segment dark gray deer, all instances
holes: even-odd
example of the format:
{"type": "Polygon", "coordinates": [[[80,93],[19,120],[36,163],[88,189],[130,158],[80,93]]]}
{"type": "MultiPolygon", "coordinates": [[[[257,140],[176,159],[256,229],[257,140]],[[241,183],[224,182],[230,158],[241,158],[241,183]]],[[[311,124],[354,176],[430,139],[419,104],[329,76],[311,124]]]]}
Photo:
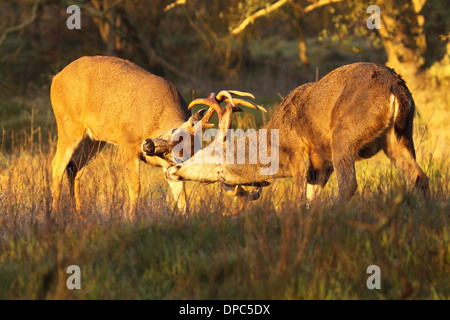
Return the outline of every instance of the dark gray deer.
{"type": "MultiPolygon", "coordinates": [[[[317,82],[303,84],[291,92],[282,102],[265,128],[269,131],[278,130],[280,143],[267,139],[267,149],[271,152],[279,152],[279,170],[273,174],[261,174],[261,168],[265,166],[259,162],[255,164],[219,163],[196,163],[190,160],[172,167],[165,172],[170,181],[189,180],[204,182],[221,182],[230,187],[242,201],[237,213],[242,209],[248,199],[258,198],[259,192],[244,190],[241,186],[261,187],[267,185],[269,179],[293,176],[294,180],[296,199],[303,201],[319,192],[326,184],[332,172],[336,172],[340,199],[347,200],[351,198],[357,189],[355,169],[355,161],[369,158],[382,150],[424,197],[429,197],[429,185],[427,177],[415,161],[415,152],[413,138],[413,121],[415,105],[411,94],[402,78],[388,67],[371,63],[355,63],[335,69],[317,82]]],[[[230,127],[233,108],[228,104],[221,112],[219,127],[225,130],[230,127]]],[[[229,142],[224,130],[213,143],[222,144],[225,151],[229,142]]],[[[248,159],[250,147],[248,137],[243,137],[245,144],[246,159],[248,159]]],[[[258,135],[257,139],[258,149],[264,147],[258,135]]],[[[216,103],[211,99],[209,105],[216,103]]],[[[206,104],[204,99],[199,102],[206,104]]]]}

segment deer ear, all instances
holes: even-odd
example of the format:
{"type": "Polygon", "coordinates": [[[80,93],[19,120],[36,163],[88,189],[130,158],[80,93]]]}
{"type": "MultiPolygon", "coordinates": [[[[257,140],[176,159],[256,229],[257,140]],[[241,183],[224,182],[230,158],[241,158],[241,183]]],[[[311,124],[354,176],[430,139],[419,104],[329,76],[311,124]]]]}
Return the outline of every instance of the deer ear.
{"type": "Polygon", "coordinates": [[[193,125],[194,124],[202,119],[206,111],[205,109],[200,109],[200,110],[189,118],[189,123],[190,121],[193,125]]]}

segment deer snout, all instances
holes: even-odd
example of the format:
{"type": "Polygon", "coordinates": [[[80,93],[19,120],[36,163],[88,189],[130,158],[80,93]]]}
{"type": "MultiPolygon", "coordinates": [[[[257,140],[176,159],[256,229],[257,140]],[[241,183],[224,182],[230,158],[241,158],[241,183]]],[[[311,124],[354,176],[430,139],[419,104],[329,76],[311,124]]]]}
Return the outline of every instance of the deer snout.
{"type": "Polygon", "coordinates": [[[144,153],[149,156],[155,155],[155,145],[152,139],[147,139],[142,143],[141,148],[144,153]]]}

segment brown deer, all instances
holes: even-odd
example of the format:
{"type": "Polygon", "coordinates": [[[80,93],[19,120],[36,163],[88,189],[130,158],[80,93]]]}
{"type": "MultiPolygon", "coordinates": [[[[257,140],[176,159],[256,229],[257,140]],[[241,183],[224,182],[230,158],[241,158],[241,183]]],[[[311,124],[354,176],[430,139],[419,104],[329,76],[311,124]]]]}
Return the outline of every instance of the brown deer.
{"type": "MultiPolygon", "coordinates": [[[[411,94],[402,78],[388,67],[371,63],[355,63],[335,69],[317,82],[303,84],[291,92],[281,103],[265,128],[269,132],[273,131],[279,135],[279,141],[266,138],[261,141],[261,134],[255,138],[258,149],[265,148],[271,153],[278,152],[279,166],[277,171],[269,174],[262,174],[261,168],[268,167],[260,161],[251,164],[247,161],[251,155],[251,139],[247,137],[240,138],[241,145],[240,152],[245,152],[246,163],[200,163],[189,160],[183,163],[173,166],[166,171],[166,177],[172,181],[189,180],[204,182],[223,182],[237,196],[243,201],[235,214],[243,208],[247,200],[259,198],[260,187],[267,185],[270,178],[293,177],[296,200],[305,201],[307,197],[311,198],[325,186],[332,172],[336,172],[340,199],[347,200],[351,198],[357,189],[355,169],[355,161],[369,158],[382,150],[407,178],[425,197],[429,196],[428,178],[415,161],[415,152],[413,140],[413,120],[415,105],[411,94]],[[259,188],[248,191],[243,190],[245,185],[259,188]]],[[[231,141],[226,139],[226,130],[230,128],[232,112],[236,109],[229,104],[219,114],[220,121],[219,126],[221,132],[213,143],[215,148],[220,144],[224,152],[217,155],[222,158],[227,149],[237,151],[236,144],[229,148],[231,141]]],[[[203,99],[190,103],[214,105],[215,101],[203,99]]]]}
{"type": "MultiPolygon", "coordinates": [[[[130,213],[135,210],[140,190],[139,167],[140,161],[166,169],[174,163],[157,156],[148,156],[142,152],[141,145],[145,138],[152,136],[160,136],[169,139],[174,129],[183,129],[193,133],[195,122],[202,120],[203,128],[212,127],[208,122],[214,112],[213,108],[207,111],[201,110],[190,118],[187,104],[174,85],[167,81],[142,69],[131,62],[114,57],[94,56],[96,57],[83,57],[71,63],[53,78],[51,89],[51,101],[57,123],[58,137],[56,154],[52,162],[53,174],[52,194],[53,198],[53,209],[57,210],[59,205],[62,179],[65,171],[69,180],[70,194],[75,209],[79,211],[81,206],[80,197],[79,173],[102,149],[107,142],[118,146],[125,171],[125,179],[129,187],[130,205],[130,213]]],[[[179,209],[186,212],[186,196],[183,181],[168,181],[179,209]]],[[[231,99],[231,94],[223,90],[219,96],[219,101],[231,99]]],[[[247,95],[236,90],[235,94],[247,95]]]]}

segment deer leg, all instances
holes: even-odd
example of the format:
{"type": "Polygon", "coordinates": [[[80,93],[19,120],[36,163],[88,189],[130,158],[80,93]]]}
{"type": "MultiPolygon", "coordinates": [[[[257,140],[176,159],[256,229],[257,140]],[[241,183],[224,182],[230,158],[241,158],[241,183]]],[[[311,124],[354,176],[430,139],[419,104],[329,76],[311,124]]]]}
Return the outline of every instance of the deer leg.
{"type": "MultiPolygon", "coordinates": [[[[179,211],[184,215],[187,211],[187,205],[186,196],[185,185],[184,181],[175,181],[167,180],[168,183],[171,189],[177,206],[179,211]]],[[[164,169],[165,173],[166,169],[164,169]]]]}
{"type": "MultiPolygon", "coordinates": [[[[78,204],[77,203],[75,193],[75,180],[79,170],[77,164],[76,166],[76,162],[71,159],[67,165],[65,170],[66,170],[67,175],[69,183],[69,189],[70,199],[73,206],[76,212],[79,212],[78,204]]],[[[77,182],[77,192],[79,192],[79,188],[78,177],[77,182]]]]}
{"type": "Polygon", "coordinates": [[[338,183],[339,196],[339,200],[343,200],[348,201],[354,194],[357,188],[357,184],[355,166],[356,155],[352,152],[351,143],[348,139],[346,139],[347,134],[333,134],[332,141],[332,161],[338,183]]]}
{"type": "Polygon", "coordinates": [[[61,137],[59,137],[58,141],[56,154],[52,162],[52,199],[53,197],[52,205],[53,211],[57,211],[59,208],[59,204],[62,182],[63,175],[75,149],[75,148],[79,141],[73,141],[72,143],[68,143],[61,137]]]}
{"type": "Polygon", "coordinates": [[[68,165],[67,164],[66,170],[68,177],[70,190],[70,194],[74,208],[76,212],[80,212],[81,208],[80,195],[80,177],[79,173],[83,168],[98,155],[103,148],[107,142],[93,140],[86,136],[79,144],[75,150],[68,165]]]}
{"type": "Polygon", "coordinates": [[[384,151],[385,153],[397,168],[401,170],[407,179],[420,193],[425,199],[429,199],[429,182],[428,178],[417,163],[415,159],[415,152],[412,137],[408,138],[403,136],[398,139],[393,131],[387,135],[387,142],[384,151]]]}
{"type": "Polygon", "coordinates": [[[310,160],[309,155],[305,152],[297,152],[291,160],[291,169],[294,181],[294,200],[299,204],[306,203],[307,180],[308,172],[310,165],[310,160]]]}
{"type": "Polygon", "coordinates": [[[349,201],[356,191],[357,187],[356,175],[355,170],[355,160],[351,156],[345,155],[340,155],[334,156],[333,154],[333,163],[338,183],[339,197],[340,201],[341,200],[349,201]]]}
{"type": "Polygon", "coordinates": [[[125,172],[124,171],[125,180],[128,186],[130,202],[130,206],[127,217],[129,220],[133,220],[136,214],[137,205],[140,192],[140,187],[139,164],[140,166],[139,159],[135,153],[129,150],[125,150],[121,150],[122,155],[122,159],[123,165],[125,172]]]}

